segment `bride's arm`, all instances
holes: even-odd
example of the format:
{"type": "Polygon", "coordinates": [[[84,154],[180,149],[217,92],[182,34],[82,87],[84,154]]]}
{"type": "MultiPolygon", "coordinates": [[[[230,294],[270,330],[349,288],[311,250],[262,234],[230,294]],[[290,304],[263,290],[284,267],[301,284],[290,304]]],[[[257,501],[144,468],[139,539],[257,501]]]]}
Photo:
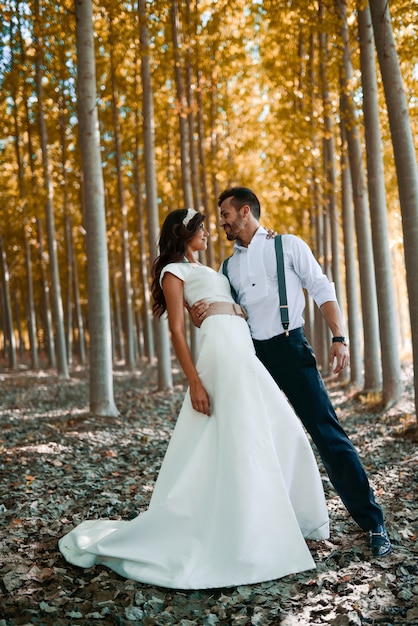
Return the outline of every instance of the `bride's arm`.
{"type": "Polygon", "coordinates": [[[194,409],[209,416],[210,414],[210,402],[209,397],[199,377],[193,361],[186,337],[184,315],[184,292],[183,281],[169,272],[164,275],[162,282],[162,287],[166,303],[171,338],[174,349],[179,362],[187,378],[189,385],[192,405],[194,409]]]}

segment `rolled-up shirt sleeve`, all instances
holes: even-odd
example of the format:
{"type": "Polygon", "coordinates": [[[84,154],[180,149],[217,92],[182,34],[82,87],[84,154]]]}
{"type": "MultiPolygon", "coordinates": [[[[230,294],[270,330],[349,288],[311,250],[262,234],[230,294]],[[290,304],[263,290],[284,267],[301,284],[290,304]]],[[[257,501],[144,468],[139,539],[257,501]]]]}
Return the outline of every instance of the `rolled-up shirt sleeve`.
{"type": "Polygon", "coordinates": [[[293,264],[293,270],[298,276],[302,285],[313,299],[319,308],[325,302],[332,301],[337,301],[334,283],[330,281],[323,271],[308,245],[301,239],[293,235],[285,235],[287,244],[293,264]]]}

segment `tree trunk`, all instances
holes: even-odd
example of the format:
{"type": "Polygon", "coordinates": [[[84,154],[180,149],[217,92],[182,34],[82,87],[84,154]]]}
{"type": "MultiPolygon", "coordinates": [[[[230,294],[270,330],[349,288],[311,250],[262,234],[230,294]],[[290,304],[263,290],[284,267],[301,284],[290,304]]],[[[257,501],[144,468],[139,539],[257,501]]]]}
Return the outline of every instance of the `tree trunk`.
{"type": "MultiPolygon", "coordinates": [[[[74,338],[73,315],[73,265],[74,265],[71,229],[72,229],[71,217],[69,211],[67,164],[68,155],[67,146],[67,136],[66,132],[67,128],[65,97],[64,91],[61,87],[61,93],[59,99],[59,119],[61,146],[61,168],[62,180],[63,202],[64,223],[66,258],[67,281],[66,316],[66,344],[67,360],[70,367],[73,363],[73,346],[74,338]]],[[[63,64],[66,61],[62,59],[63,64]]]]}
{"type": "Polygon", "coordinates": [[[53,328],[49,284],[46,267],[46,260],[44,252],[43,233],[43,227],[42,222],[39,218],[37,221],[38,231],[38,247],[41,270],[41,276],[43,300],[43,334],[44,343],[47,353],[50,367],[56,368],[56,363],[55,342],[53,328]]]}
{"type": "Polygon", "coordinates": [[[31,359],[31,363],[32,369],[37,370],[39,369],[39,364],[37,338],[36,321],[34,298],[33,278],[31,253],[30,244],[30,234],[26,226],[24,233],[25,245],[26,271],[27,273],[27,286],[26,311],[28,332],[30,345],[31,359]]]}
{"type": "Polygon", "coordinates": [[[213,210],[211,210],[212,201],[209,201],[209,195],[207,181],[207,169],[205,147],[204,145],[205,141],[202,94],[199,81],[200,73],[198,68],[197,75],[197,116],[198,138],[199,164],[200,164],[201,178],[202,198],[203,210],[206,216],[206,223],[207,229],[210,235],[208,239],[207,256],[207,262],[210,267],[215,268],[216,266],[214,247],[213,233],[216,232],[216,227],[217,217],[215,212],[214,224],[212,217],[213,210]]]}
{"type": "Polygon", "coordinates": [[[73,266],[72,271],[74,290],[74,298],[76,318],[78,333],[77,341],[80,364],[85,365],[87,361],[86,352],[86,348],[85,327],[80,297],[80,292],[79,277],[77,263],[77,258],[75,250],[74,240],[72,231],[72,227],[70,231],[73,266]]]}
{"type": "Polygon", "coordinates": [[[125,346],[123,333],[122,312],[119,291],[119,285],[118,276],[116,270],[111,272],[112,277],[113,305],[113,321],[115,341],[114,351],[120,360],[124,362],[126,361],[125,352],[125,346]]]}
{"type": "Polygon", "coordinates": [[[194,207],[191,174],[191,167],[190,144],[191,140],[188,123],[188,108],[184,84],[182,69],[183,64],[180,51],[181,43],[178,0],[172,0],[171,7],[171,17],[174,61],[174,69],[177,99],[180,136],[181,164],[184,208],[194,207]]]}
{"type": "Polygon", "coordinates": [[[341,21],[341,35],[343,43],[341,74],[340,78],[341,88],[341,117],[346,133],[353,191],[353,198],[359,263],[362,310],[364,333],[364,347],[365,391],[376,392],[381,390],[381,373],[379,347],[379,332],[376,289],[367,190],[363,165],[360,137],[360,131],[356,121],[356,114],[350,89],[350,84],[352,77],[352,70],[346,14],[346,5],[345,0],[335,0],[341,21]]]}
{"type": "Polygon", "coordinates": [[[340,236],[339,223],[336,199],[336,179],[334,127],[334,122],[326,68],[328,56],[328,39],[325,33],[320,32],[320,41],[321,61],[320,66],[325,136],[324,137],[324,157],[326,181],[326,186],[324,195],[326,211],[329,217],[331,249],[331,268],[332,278],[335,284],[336,293],[338,301],[342,302],[342,292],[340,272],[340,236]]]}
{"type": "Polygon", "coordinates": [[[416,413],[418,413],[418,285],[416,269],[416,258],[418,247],[418,178],[416,156],[407,103],[403,86],[402,77],[392,30],[388,1],[384,0],[369,0],[375,42],[387,107],[391,132],[395,161],[402,218],[407,284],[411,326],[414,369],[414,381],[416,413]]]}
{"type": "MultiPolygon", "coordinates": [[[[44,110],[41,63],[42,53],[42,40],[38,33],[35,39],[37,48],[36,61],[36,91],[38,103],[38,123],[41,145],[43,173],[46,197],[46,205],[45,209],[49,264],[51,275],[52,299],[55,323],[58,375],[64,379],[69,378],[65,339],[64,319],[58,261],[54,216],[54,195],[48,149],[48,141],[44,110]]],[[[36,22],[39,30],[41,17],[41,0],[35,0],[36,22]]]]}
{"type": "Polygon", "coordinates": [[[24,356],[25,346],[22,329],[21,318],[21,314],[20,299],[19,295],[21,291],[15,288],[13,292],[13,300],[15,316],[16,323],[16,327],[18,338],[18,347],[20,359],[24,356]]]}
{"type": "MultiPolygon", "coordinates": [[[[320,69],[321,89],[324,123],[323,149],[324,161],[324,179],[323,201],[324,211],[323,215],[324,235],[321,239],[324,271],[335,285],[337,300],[341,302],[340,258],[339,249],[339,230],[335,191],[336,182],[335,161],[335,148],[332,112],[326,68],[328,56],[328,38],[321,28],[319,36],[320,58],[320,69]],[[329,243],[331,250],[331,257],[329,260],[329,243]]],[[[329,373],[333,370],[329,363],[329,354],[330,332],[322,318],[321,330],[322,341],[321,356],[323,371],[329,373]]],[[[320,6],[320,19],[323,14],[323,5],[321,1],[320,6]]]]}
{"type": "Polygon", "coordinates": [[[92,0],[75,0],[76,26],[79,127],[79,134],[84,182],[84,200],[87,246],[87,273],[89,309],[90,357],[90,409],[93,414],[105,416],[117,416],[118,412],[114,400],[113,392],[109,280],[105,215],[103,175],[100,153],[100,139],[97,106],[96,81],[92,0]]]}
{"type": "Polygon", "coordinates": [[[5,326],[4,330],[5,344],[7,347],[7,352],[10,369],[15,369],[17,366],[16,349],[16,344],[14,330],[10,289],[10,279],[6,255],[2,237],[0,237],[0,258],[2,274],[2,280],[5,326]]]}
{"type": "Polygon", "coordinates": [[[341,122],[341,177],[342,181],[341,185],[343,225],[343,238],[345,254],[345,279],[347,308],[348,330],[350,341],[350,380],[356,387],[360,387],[364,384],[363,369],[363,353],[362,349],[363,343],[361,315],[358,291],[357,250],[355,232],[352,185],[350,169],[347,153],[347,142],[344,126],[341,122]]]}
{"type": "Polygon", "coordinates": [[[67,313],[66,326],[67,348],[67,356],[69,365],[73,365],[73,303],[72,299],[73,291],[73,272],[74,260],[72,256],[73,252],[71,238],[71,218],[67,213],[64,218],[65,222],[66,261],[67,263],[67,313]]]}
{"type": "MultiPolygon", "coordinates": [[[[218,178],[218,170],[217,166],[218,160],[218,131],[217,108],[218,104],[217,99],[217,77],[216,68],[212,69],[210,92],[210,161],[211,177],[213,196],[216,202],[220,194],[218,178]]],[[[219,212],[217,207],[216,212],[216,226],[218,246],[218,257],[217,266],[221,263],[226,256],[225,239],[225,235],[219,224],[219,212]]]]}
{"type": "MultiPolygon", "coordinates": [[[[141,289],[142,310],[139,315],[142,313],[142,322],[140,326],[138,324],[138,333],[141,326],[144,338],[144,346],[143,348],[144,356],[148,358],[150,362],[153,362],[155,355],[154,341],[152,323],[151,301],[147,265],[147,256],[145,230],[144,209],[141,188],[139,150],[139,142],[137,136],[135,147],[135,165],[134,169],[135,199],[137,218],[137,234],[140,259],[141,289]]],[[[136,124],[138,124],[138,111],[136,111],[136,124]]]]}
{"type": "Polygon", "coordinates": [[[382,141],[379,120],[379,113],[373,33],[369,7],[362,9],[358,4],[359,35],[360,43],[360,62],[363,91],[363,103],[370,209],[378,306],[383,384],[383,401],[385,408],[389,408],[399,400],[402,392],[401,373],[398,346],[398,336],[389,242],[382,141]]]}
{"type": "MultiPolygon", "coordinates": [[[[150,258],[151,265],[156,257],[159,229],[155,159],[154,115],[153,96],[150,65],[149,40],[149,35],[147,27],[146,0],[138,0],[138,9],[140,20],[141,75],[142,85],[143,117],[144,154],[146,201],[148,221],[148,231],[150,258]]],[[[171,389],[173,384],[172,377],[170,343],[167,320],[165,319],[155,320],[154,331],[158,361],[158,385],[160,390],[171,389]]]]}
{"type": "Polygon", "coordinates": [[[112,18],[110,18],[110,67],[112,94],[112,108],[116,174],[117,178],[118,200],[121,218],[122,260],[123,269],[122,280],[124,309],[124,325],[126,345],[126,353],[125,362],[130,370],[135,369],[134,328],[131,267],[129,249],[128,210],[125,199],[125,192],[122,174],[122,165],[120,131],[119,114],[117,102],[119,98],[117,93],[115,69],[113,39],[113,29],[112,18]]]}

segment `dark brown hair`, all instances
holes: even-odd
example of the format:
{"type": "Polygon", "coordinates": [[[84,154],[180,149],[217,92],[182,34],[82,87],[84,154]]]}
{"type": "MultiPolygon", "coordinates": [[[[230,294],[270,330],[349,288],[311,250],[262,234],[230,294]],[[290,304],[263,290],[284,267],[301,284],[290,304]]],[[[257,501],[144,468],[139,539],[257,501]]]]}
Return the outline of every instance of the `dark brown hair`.
{"type": "Polygon", "coordinates": [[[232,206],[238,211],[242,206],[247,205],[249,206],[252,214],[258,221],[260,217],[260,204],[258,198],[251,189],[244,187],[231,187],[231,188],[224,190],[220,195],[218,199],[218,205],[219,207],[226,198],[232,198],[231,201],[232,206]]]}
{"type": "Polygon", "coordinates": [[[152,267],[152,277],[151,292],[153,300],[152,312],[156,317],[160,317],[166,311],[166,304],[164,294],[160,284],[160,277],[162,269],[169,263],[182,261],[186,253],[187,244],[193,237],[199,229],[204,220],[204,215],[198,213],[192,217],[186,226],[182,223],[187,214],[187,209],[178,209],[169,213],[165,219],[161,229],[158,245],[159,247],[159,256],[156,257],[152,267]]]}

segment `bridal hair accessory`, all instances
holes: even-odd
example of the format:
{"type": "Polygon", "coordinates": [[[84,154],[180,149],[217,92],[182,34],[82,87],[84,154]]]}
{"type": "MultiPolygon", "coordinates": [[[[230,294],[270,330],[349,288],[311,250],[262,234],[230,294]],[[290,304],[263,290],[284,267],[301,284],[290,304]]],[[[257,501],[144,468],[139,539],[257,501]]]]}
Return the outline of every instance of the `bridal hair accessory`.
{"type": "Polygon", "coordinates": [[[185,217],[182,221],[183,225],[185,226],[189,225],[188,224],[191,220],[198,212],[195,210],[191,208],[188,208],[187,213],[185,217]]]}

